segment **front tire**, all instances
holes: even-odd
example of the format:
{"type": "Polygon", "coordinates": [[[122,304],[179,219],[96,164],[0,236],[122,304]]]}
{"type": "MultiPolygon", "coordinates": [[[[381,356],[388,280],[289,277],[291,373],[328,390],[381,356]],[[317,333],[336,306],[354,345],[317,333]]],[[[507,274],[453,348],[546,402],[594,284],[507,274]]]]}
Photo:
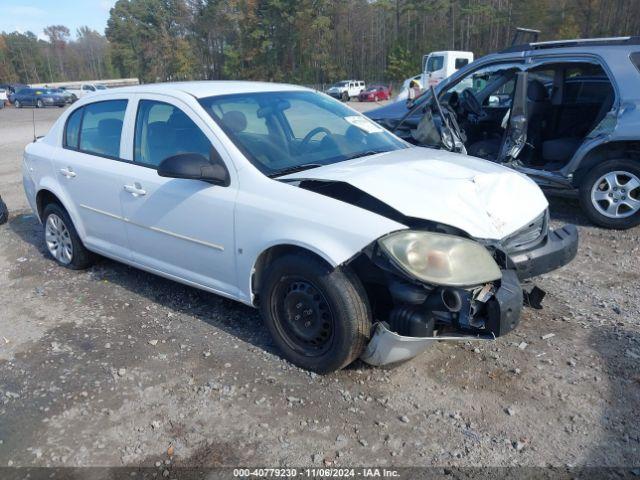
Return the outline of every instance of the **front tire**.
{"type": "Polygon", "coordinates": [[[260,309],[266,325],[275,343],[280,349],[287,360],[302,368],[324,374],[343,368],[360,356],[369,338],[371,326],[371,314],[364,287],[350,269],[341,267],[333,269],[318,257],[302,253],[291,253],[278,258],[267,268],[260,292],[260,309]]]}
{"type": "Polygon", "coordinates": [[[350,100],[350,98],[347,92],[343,92],[341,96],[341,100],[344,102],[346,102],[350,100]]]}
{"type": "Polygon", "coordinates": [[[21,102],[17,100],[14,103],[14,107],[17,108],[21,108],[22,106],[21,102]]]}
{"type": "Polygon", "coordinates": [[[44,104],[42,100],[38,99],[36,102],[36,108],[43,108],[44,106],[44,104]]]}
{"type": "Polygon", "coordinates": [[[90,251],[85,248],[66,210],[57,204],[51,203],[45,207],[43,213],[44,235],[44,239],[47,250],[53,259],[60,265],[73,270],[78,270],[88,268],[93,262],[93,256],[90,251]]]}
{"type": "Polygon", "coordinates": [[[593,223],[603,228],[616,229],[628,229],[640,224],[640,162],[627,159],[607,161],[593,168],[586,176],[582,182],[580,189],[580,203],[585,213],[593,223]]]}

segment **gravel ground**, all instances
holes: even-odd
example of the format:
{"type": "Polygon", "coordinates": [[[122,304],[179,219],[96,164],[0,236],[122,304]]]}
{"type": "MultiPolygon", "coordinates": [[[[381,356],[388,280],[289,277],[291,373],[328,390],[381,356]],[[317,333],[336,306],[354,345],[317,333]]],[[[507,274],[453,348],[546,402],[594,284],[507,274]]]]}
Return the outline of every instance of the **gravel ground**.
{"type": "MultiPolygon", "coordinates": [[[[438,345],[417,358],[393,368],[372,368],[358,362],[345,370],[325,377],[305,372],[280,359],[254,309],[103,259],[88,271],[74,272],[58,267],[45,254],[40,225],[28,209],[20,181],[21,148],[32,138],[31,110],[0,109],[0,192],[11,210],[10,222],[0,230],[0,466],[98,466],[143,465],[165,469],[166,465],[247,466],[367,465],[390,466],[631,466],[640,464],[640,293],[640,227],[626,232],[605,231],[589,225],[573,202],[552,199],[552,221],[578,223],[581,236],[579,255],[571,265],[537,280],[548,293],[543,310],[525,309],[519,328],[497,341],[438,345]]],[[[62,110],[35,110],[38,134],[43,134],[62,110]]]]}

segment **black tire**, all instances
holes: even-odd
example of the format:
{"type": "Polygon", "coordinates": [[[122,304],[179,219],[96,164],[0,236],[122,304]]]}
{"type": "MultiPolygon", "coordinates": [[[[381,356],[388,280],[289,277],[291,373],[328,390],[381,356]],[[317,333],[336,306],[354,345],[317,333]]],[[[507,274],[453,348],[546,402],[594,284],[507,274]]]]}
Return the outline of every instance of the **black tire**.
{"type": "Polygon", "coordinates": [[[36,108],[43,108],[44,106],[44,104],[42,100],[40,99],[39,98],[36,102],[36,108]]]}
{"type": "Polygon", "coordinates": [[[332,268],[319,258],[309,254],[291,253],[280,257],[267,267],[260,291],[260,307],[263,319],[275,342],[287,360],[302,368],[323,374],[338,370],[348,365],[361,355],[370,336],[371,324],[371,314],[366,294],[360,280],[347,268],[332,268]]]}
{"type": "MultiPolygon", "coordinates": [[[[606,174],[616,172],[626,172],[640,179],[640,162],[627,159],[618,159],[616,160],[610,160],[596,166],[589,171],[581,182],[579,196],[580,203],[583,210],[589,219],[598,226],[610,229],[628,229],[640,224],[640,210],[628,216],[620,218],[612,218],[607,216],[598,209],[594,204],[592,200],[592,193],[593,189],[599,187],[595,184],[606,174]]],[[[640,200],[640,187],[628,192],[624,188],[618,192],[612,192],[622,196],[620,201],[624,202],[624,196],[627,195],[631,198],[640,200]]],[[[622,213],[626,213],[624,204],[621,208],[622,213]]],[[[623,181],[625,176],[620,176],[623,181]]],[[[600,205],[606,205],[606,201],[600,205]]]]}
{"type": "Polygon", "coordinates": [[[341,100],[344,102],[350,101],[349,100],[350,98],[347,92],[343,92],[341,96],[341,100]]]}
{"type": "Polygon", "coordinates": [[[14,100],[14,107],[17,108],[21,108],[22,106],[20,102],[21,101],[16,100],[15,102],[14,100]]]}
{"type": "Polygon", "coordinates": [[[49,203],[44,209],[42,218],[43,220],[43,234],[45,245],[50,256],[61,266],[74,270],[80,270],[88,267],[94,262],[94,255],[90,251],[86,249],[78,235],[76,230],[66,210],[57,203],[49,203]],[[68,263],[61,260],[52,253],[47,242],[47,223],[53,214],[62,221],[68,232],[68,236],[71,242],[72,248],[71,259],[68,263]]]}

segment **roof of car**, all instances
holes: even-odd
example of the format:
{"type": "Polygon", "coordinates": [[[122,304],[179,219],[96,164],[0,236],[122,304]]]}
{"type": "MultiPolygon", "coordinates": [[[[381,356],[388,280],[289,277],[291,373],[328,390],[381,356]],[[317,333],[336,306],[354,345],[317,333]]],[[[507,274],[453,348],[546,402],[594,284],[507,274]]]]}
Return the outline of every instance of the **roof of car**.
{"type": "Polygon", "coordinates": [[[640,43],[640,37],[636,36],[626,36],[622,37],[585,38],[560,40],[536,42],[510,46],[497,53],[504,53],[524,51],[553,49],[570,48],[585,48],[602,47],[625,46],[637,47],[640,43]]]}
{"type": "Polygon", "coordinates": [[[114,88],[102,92],[112,93],[116,91],[120,93],[167,93],[179,91],[184,92],[197,98],[201,98],[240,93],[251,93],[266,92],[289,91],[296,90],[301,91],[310,90],[307,88],[295,85],[264,82],[238,81],[191,81],[189,82],[176,82],[151,84],[114,88]]]}

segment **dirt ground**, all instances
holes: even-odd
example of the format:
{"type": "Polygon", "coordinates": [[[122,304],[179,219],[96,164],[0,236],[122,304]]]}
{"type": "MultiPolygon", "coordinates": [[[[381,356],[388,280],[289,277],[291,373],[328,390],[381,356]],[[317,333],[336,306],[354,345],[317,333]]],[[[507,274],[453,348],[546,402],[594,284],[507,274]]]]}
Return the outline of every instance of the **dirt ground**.
{"type": "Polygon", "coordinates": [[[21,186],[21,151],[32,138],[32,113],[36,115],[36,132],[42,135],[63,110],[0,109],[0,192],[12,214],[0,233],[0,466],[103,466],[144,465],[164,470],[170,465],[243,466],[371,465],[384,466],[640,466],[640,228],[624,232],[602,230],[589,225],[573,202],[551,198],[553,224],[578,223],[582,242],[576,260],[568,266],[536,281],[548,293],[543,310],[525,309],[519,328],[497,341],[438,345],[413,360],[393,368],[371,368],[359,362],[338,373],[322,377],[301,370],[281,360],[255,310],[105,259],[86,271],[74,272],[59,267],[45,255],[40,226],[28,208],[21,186]]]}

